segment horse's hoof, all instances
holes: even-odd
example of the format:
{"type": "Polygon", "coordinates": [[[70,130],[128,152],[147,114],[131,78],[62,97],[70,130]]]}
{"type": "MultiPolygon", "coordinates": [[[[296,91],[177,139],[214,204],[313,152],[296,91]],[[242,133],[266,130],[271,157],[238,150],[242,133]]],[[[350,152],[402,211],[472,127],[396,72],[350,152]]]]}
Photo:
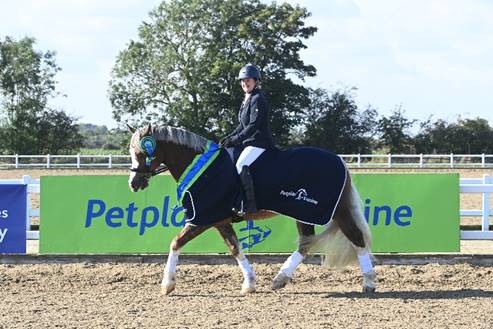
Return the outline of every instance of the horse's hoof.
{"type": "Polygon", "coordinates": [[[286,286],[287,283],[291,281],[291,280],[292,279],[282,272],[279,272],[273,280],[271,286],[272,290],[277,290],[282,288],[286,286]]]}
{"type": "Polygon", "coordinates": [[[374,271],[370,271],[372,272],[366,273],[363,276],[363,287],[362,292],[365,293],[371,293],[375,292],[375,288],[376,274],[374,271]]]}
{"type": "Polygon", "coordinates": [[[363,293],[374,293],[376,289],[375,287],[365,286],[364,286],[362,290],[363,293]]]}
{"type": "Polygon", "coordinates": [[[253,286],[251,287],[242,287],[241,292],[241,294],[247,294],[254,293],[256,292],[256,288],[253,286]]]}
{"type": "Polygon", "coordinates": [[[164,295],[169,295],[175,288],[175,284],[171,284],[173,285],[161,285],[161,293],[164,295]]]}
{"type": "Polygon", "coordinates": [[[163,295],[167,295],[171,293],[175,288],[176,282],[176,275],[175,273],[165,272],[163,278],[161,282],[161,292],[163,295]]]}
{"type": "Polygon", "coordinates": [[[256,282],[243,282],[241,290],[242,295],[243,294],[248,294],[256,292],[255,283],[256,282]]]}

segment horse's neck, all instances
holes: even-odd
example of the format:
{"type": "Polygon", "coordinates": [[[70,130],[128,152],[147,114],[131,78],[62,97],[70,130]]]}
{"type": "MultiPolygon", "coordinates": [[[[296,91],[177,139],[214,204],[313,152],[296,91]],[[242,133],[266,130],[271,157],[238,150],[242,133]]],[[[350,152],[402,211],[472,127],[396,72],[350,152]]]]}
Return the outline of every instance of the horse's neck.
{"type": "Polygon", "coordinates": [[[175,181],[178,181],[181,176],[185,170],[199,152],[190,148],[185,146],[172,143],[166,143],[162,145],[163,151],[167,158],[163,159],[163,163],[164,162],[168,168],[175,181]]]}

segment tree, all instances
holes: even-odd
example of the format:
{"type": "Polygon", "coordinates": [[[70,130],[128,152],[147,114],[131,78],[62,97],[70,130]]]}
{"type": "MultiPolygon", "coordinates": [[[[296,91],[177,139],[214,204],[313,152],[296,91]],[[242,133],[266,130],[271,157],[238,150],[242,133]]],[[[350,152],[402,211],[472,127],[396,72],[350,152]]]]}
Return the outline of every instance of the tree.
{"type": "Polygon", "coordinates": [[[36,139],[34,154],[68,154],[79,149],[83,142],[83,138],[78,129],[78,125],[75,123],[76,119],[62,111],[59,111],[51,109],[45,109],[38,118],[36,133],[36,139]]]}
{"type": "Polygon", "coordinates": [[[127,130],[122,131],[118,129],[114,129],[110,130],[104,125],[97,125],[86,123],[78,125],[79,131],[83,138],[83,147],[90,149],[121,150],[127,152],[129,141],[129,135],[127,130]]]}
{"type": "Polygon", "coordinates": [[[300,79],[317,74],[315,68],[305,64],[300,58],[299,51],[307,47],[302,42],[315,33],[316,27],[306,27],[304,21],[309,15],[307,9],[287,4],[265,4],[257,0],[172,0],[164,2],[150,13],[150,21],[140,26],[138,40],[130,42],[127,48],[120,53],[113,69],[109,92],[115,119],[119,122],[128,122],[140,124],[145,121],[176,125],[210,137],[220,137],[232,130],[237,123],[237,112],[243,96],[236,77],[240,68],[250,62],[259,66],[264,77],[263,88],[271,107],[272,125],[274,135],[281,144],[287,144],[290,130],[300,119],[302,110],[309,102],[307,89],[293,82],[289,77],[294,76],[300,79]]]}
{"type": "Polygon", "coordinates": [[[481,118],[471,119],[459,119],[455,122],[450,123],[441,119],[434,121],[430,118],[421,124],[420,130],[414,139],[417,153],[439,153],[443,154],[454,153],[470,154],[493,153],[493,130],[489,125],[487,120],[481,118]]]}
{"type": "MultiPolygon", "coordinates": [[[[36,154],[41,150],[54,154],[62,149],[66,150],[66,145],[51,144],[45,145],[45,135],[56,129],[57,133],[52,135],[61,137],[60,130],[72,131],[75,118],[48,108],[48,100],[57,95],[55,76],[60,69],[55,62],[55,53],[50,51],[43,52],[34,50],[35,40],[27,37],[17,41],[7,36],[0,44],[0,150],[7,153],[36,154]],[[42,132],[40,126],[44,125],[42,132]]],[[[69,143],[70,147],[76,148],[78,144],[69,143]]],[[[76,141],[78,137],[74,135],[72,141],[76,141]]],[[[64,143],[64,140],[56,143],[64,143]]]]}
{"type": "Polygon", "coordinates": [[[474,154],[489,153],[489,154],[493,153],[493,130],[490,126],[487,120],[479,117],[475,119],[459,119],[458,123],[462,130],[462,134],[464,137],[459,145],[463,147],[456,153],[474,154]]]}
{"type": "Polygon", "coordinates": [[[340,153],[367,153],[371,151],[371,144],[377,113],[373,108],[369,107],[363,112],[359,111],[355,102],[353,94],[349,90],[339,91],[329,95],[327,91],[322,89],[312,90],[311,97],[311,104],[306,114],[305,119],[306,130],[303,142],[304,144],[328,149],[340,153]]]}
{"type": "Polygon", "coordinates": [[[384,116],[378,120],[377,129],[380,141],[380,146],[387,148],[390,153],[414,153],[411,151],[412,141],[410,133],[405,131],[413,126],[416,120],[406,118],[404,111],[400,106],[393,110],[393,111],[389,117],[384,116]]]}

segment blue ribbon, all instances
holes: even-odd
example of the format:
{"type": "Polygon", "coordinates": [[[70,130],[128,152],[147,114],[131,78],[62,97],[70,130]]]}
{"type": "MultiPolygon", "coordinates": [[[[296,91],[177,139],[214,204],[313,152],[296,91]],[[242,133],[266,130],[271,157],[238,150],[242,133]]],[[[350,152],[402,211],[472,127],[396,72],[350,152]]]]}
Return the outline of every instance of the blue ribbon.
{"type": "Polygon", "coordinates": [[[156,142],[153,136],[149,135],[143,137],[140,142],[140,145],[143,151],[147,154],[146,161],[146,166],[150,166],[151,162],[155,159],[154,155],[153,157],[156,146],[156,142]]]}

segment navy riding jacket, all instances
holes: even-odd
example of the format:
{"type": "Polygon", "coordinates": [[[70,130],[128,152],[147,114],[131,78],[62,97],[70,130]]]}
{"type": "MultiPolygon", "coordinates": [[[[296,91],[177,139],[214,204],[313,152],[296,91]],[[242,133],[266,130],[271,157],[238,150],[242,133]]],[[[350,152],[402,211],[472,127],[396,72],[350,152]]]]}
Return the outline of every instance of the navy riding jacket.
{"type": "Polygon", "coordinates": [[[269,108],[267,103],[263,94],[259,89],[255,88],[248,99],[241,105],[239,115],[238,114],[239,123],[238,127],[229,135],[232,143],[236,146],[240,146],[244,147],[249,146],[253,146],[266,149],[273,148],[274,144],[269,119],[269,108]]]}

